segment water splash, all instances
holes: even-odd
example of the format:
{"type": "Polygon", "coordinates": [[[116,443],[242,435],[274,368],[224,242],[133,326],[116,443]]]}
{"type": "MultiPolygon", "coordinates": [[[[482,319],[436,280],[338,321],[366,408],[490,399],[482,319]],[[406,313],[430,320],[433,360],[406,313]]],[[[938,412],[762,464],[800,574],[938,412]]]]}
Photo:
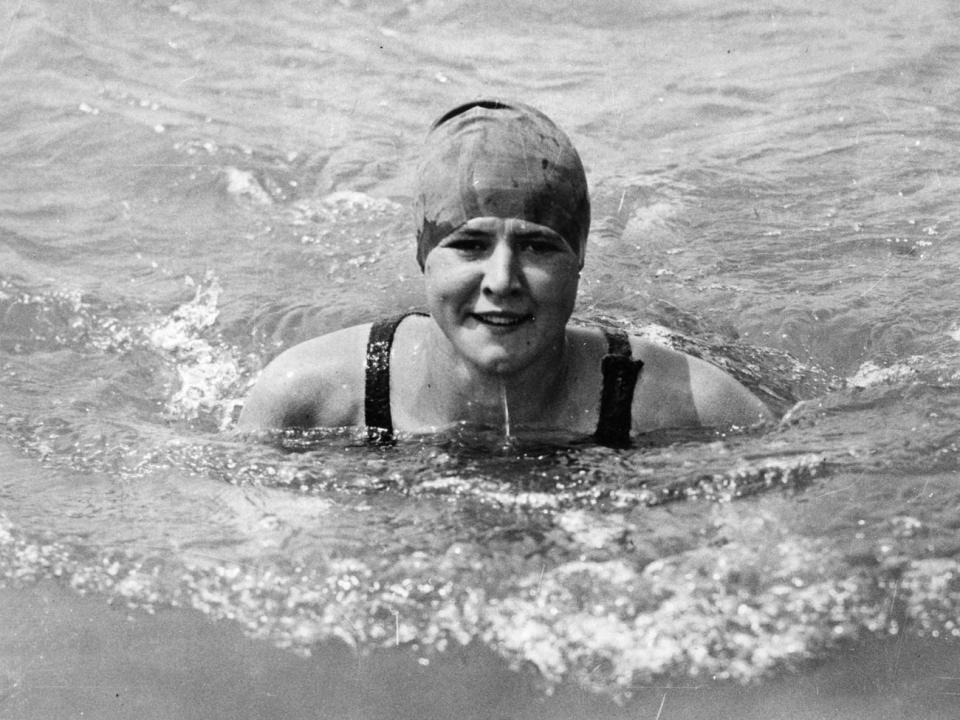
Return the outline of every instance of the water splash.
{"type": "Polygon", "coordinates": [[[93,552],[31,536],[0,515],[0,582],[22,584],[52,577],[79,592],[105,595],[116,605],[153,611],[164,606],[191,607],[214,619],[230,619],[250,634],[306,656],[329,640],[340,640],[362,653],[406,643],[420,656],[441,653],[450,645],[481,641],[516,667],[535,666],[548,689],[569,680],[590,691],[619,696],[661,677],[717,678],[747,683],[817,657],[839,644],[871,635],[894,635],[909,626],[920,637],[957,637],[954,619],[960,596],[960,563],[953,559],[900,560],[853,569],[821,540],[792,536],[776,519],[761,514],[748,521],[736,513],[716,518],[728,542],[694,548],[640,567],[628,559],[572,560],[547,567],[512,556],[501,587],[489,583],[490,567],[476,562],[482,549],[460,541],[436,556],[414,553],[395,560],[341,557],[307,567],[278,560],[270,565],[144,557],[118,550],[93,552]]]}
{"type": "Polygon", "coordinates": [[[224,347],[215,334],[212,342],[203,335],[214,326],[219,315],[218,302],[222,289],[218,280],[212,272],[208,272],[200,284],[187,276],[187,284],[196,288],[193,299],[181,305],[168,316],[159,321],[147,334],[153,346],[167,354],[174,362],[179,379],[179,388],[171,395],[166,408],[168,414],[176,418],[189,420],[198,418],[203,412],[218,415],[221,427],[230,421],[232,407],[239,401],[229,397],[229,391],[237,385],[241,377],[239,364],[229,348],[224,347]]]}

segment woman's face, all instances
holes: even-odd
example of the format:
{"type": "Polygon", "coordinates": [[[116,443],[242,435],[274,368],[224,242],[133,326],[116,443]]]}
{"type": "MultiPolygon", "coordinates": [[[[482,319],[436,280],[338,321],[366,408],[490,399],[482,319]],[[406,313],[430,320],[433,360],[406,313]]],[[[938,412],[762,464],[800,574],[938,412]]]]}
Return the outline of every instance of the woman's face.
{"type": "Polygon", "coordinates": [[[478,217],[469,220],[437,244],[427,255],[424,267],[428,305],[432,316],[460,356],[483,372],[500,375],[512,375],[562,347],[566,324],[573,310],[579,281],[579,258],[561,236],[547,227],[523,220],[494,217],[478,217]]]}

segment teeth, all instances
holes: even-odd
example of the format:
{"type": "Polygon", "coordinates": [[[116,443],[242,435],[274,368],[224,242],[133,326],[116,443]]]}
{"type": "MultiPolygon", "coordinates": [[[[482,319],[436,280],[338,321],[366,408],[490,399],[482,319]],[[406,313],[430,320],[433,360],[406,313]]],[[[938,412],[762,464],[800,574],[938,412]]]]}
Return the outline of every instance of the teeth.
{"type": "Polygon", "coordinates": [[[482,322],[493,325],[504,326],[516,325],[522,323],[522,318],[511,318],[496,316],[477,315],[477,318],[482,322]]]}

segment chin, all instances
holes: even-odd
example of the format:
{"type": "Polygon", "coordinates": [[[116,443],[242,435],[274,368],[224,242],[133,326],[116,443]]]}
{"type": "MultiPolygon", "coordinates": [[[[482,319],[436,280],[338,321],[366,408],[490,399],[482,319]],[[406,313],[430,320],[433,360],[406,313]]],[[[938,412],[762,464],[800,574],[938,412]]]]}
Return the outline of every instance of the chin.
{"type": "Polygon", "coordinates": [[[474,354],[470,361],[481,371],[490,375],[505,377],[515,374],[524,369],[529,363],[529,358],[513,353],[506,353],[498,350],[491,352],[481,352],[474,354]]]}
{"type": "Polygon", "coordinates": [[[505,377],[519,373],[535,362],[542,352],[546,351],[549,346],[542,337],[525,327],[525,331],[505,333],[491,333],[485,328],[472,328],[465,332],[453,332],[448,336],[457,354],[477,370],[487,375],[505,377]]]}
{"type": "Polygon", "coordinates": [[[479,366],[481,370],[490,375],[501,377],[509,377],[522,369],[522,365],[518,365],[514,360],[500,360],[487,363],[483,365],[479,366]]]}

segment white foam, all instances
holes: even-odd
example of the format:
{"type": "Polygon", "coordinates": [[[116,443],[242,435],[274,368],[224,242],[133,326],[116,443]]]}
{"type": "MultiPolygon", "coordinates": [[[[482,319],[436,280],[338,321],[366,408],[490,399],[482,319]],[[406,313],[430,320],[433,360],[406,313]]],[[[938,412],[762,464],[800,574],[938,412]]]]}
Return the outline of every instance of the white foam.
{"type": "Polygon", "coordinates": [[[203,336],[203,331],[213,327],[219,314],[217,305],[222,289],[216,277],[208,271],[202,283],[197,284],[189,276],[186,283],[196,287],[194,299],[180,306],[148,332],[150,342],[173,359],[181,384],[168,401],[166,409],[169,414],[180,419],[195,419],[203,412],[216,411],[222,413],[221,420],[225,422],[229,413],[224,412],[228,403],[225,396],[229,388],[239,381],[240,373],[239,365],[228,349],[216,346],[203,336]]]}
{"type": "Polygon", "coordinates": [[[899,382],[917,375],[918,371],[915,363],[923,359],[918,356],[914,356],[905,360],[886,367],[881,367],[871,361],[864,362],[853,376],[847,380],[851,386],[863,388],[870,387],[881,384],[899,382]]]}
{"type": "Polygon", "coordinates": [[[227,182],[227,192],[233,195],[246,198],[258,204],[265,205],[273,204],[273,200],[257,179],[252,172],[242,170],[228,165],[224,170],[227,182]]]}

